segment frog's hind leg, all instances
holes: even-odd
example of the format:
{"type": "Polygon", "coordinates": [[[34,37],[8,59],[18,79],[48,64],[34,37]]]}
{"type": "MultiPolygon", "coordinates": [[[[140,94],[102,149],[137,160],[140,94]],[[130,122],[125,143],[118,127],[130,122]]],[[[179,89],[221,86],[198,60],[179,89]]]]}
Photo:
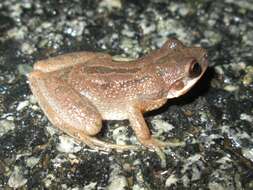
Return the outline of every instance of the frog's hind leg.
{"type": "Polygon", "coordinates": [[[105,150],[110,149],[121,149],[125,150],[134,149],[137,147],[130,145],[122,145],[112,144],[105,142],[99,140],[94,137],[100,130],[102,126],[102,120],[101,116],[95,106],[92,105],[89,100],[84,97],[82,97],[73,89],[66,83],[60,79],[39,71],[33,71],[29,76],[29,80],[31,88],[38,101],[39,104],[44,112],[52,123],[52,124],[71,136],[83,142],[92,148],[105,150]]]}
{"type": "Polygon", "coordinates": [[[51,72],[69,67],[71,67],[78,64],[84,64],[90,60],[95,58],[98,59],[100,58],[104,60],[104,59],[108,59],[111,60],[111,56],[108,54],[103,53],[85,52],[86,51],[82,52],[69,53],[61,55],[60,55],[47,59],[39,61],[34,64],[34,70],[36,70],[44,72],[51,72]]]}
{"type": "MultiPolygon", "coordinates": [[[[78,135],[79,139],[78,137],[79,141],[81,139],[85,144],[94,149],[102,150],[106,151],[111,149],[120,150],[138,150],[139,148],[137,146],[133,145],[122,145],[114,144],[103,141],[100,140],[95,137],[93,137],[89,136],[84,133],[79,133],[78,135]]],[[[74,138],[76,138],[75,136],[74,138]]]]}

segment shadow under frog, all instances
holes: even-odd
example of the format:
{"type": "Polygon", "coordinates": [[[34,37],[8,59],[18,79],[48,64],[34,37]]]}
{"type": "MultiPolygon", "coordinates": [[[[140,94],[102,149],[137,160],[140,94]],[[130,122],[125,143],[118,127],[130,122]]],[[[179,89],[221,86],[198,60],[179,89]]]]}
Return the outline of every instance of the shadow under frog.
{"type": "Polygon", "coordinates": [[[46,60],[38,61],[34,66],[34,71],[29,74],[29,83],[32,91],[42,109],[54,126],[56,126],[69,135],[83,142],[92,148],[97,149],[134,149],[138,146],[132,145],[121,145],[113,144],[99,140],[94,136],[100,132],[102,125],[102,120],[123,120],[128,119],[133,130],[139,141],[143,146],[155,150],[159,150],[168,144],[153,138],[143,117],[143,113],[157,109],[164,105],[168,99],[176,98],[184,94],[201,78],[208,66],[206,51],[202,48],[198,47],[186,47],[179,41],[175,39],[168,39],[166,43],[159,49],[154,51],[147,55],[133,61],[115,61],[109,54],[90,52],[83,52],[71,53],[54,57],[46,60]]]}

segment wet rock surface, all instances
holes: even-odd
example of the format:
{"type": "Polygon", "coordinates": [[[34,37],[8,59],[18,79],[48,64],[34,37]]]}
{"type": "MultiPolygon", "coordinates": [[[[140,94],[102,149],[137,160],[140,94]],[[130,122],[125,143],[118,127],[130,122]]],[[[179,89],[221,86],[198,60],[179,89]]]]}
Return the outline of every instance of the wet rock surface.
{"type": "MultiPolygon", "coordinates": [[[[108,0],[98,1],[88,0],[84,1],[16,0],[1,0],[0,5],[0,189],[20,188],[25,189],[171,189],[253,189],[253,67],[253,2],[244,0],[206,1],[172,1],[156,0],[140,1],[108,0]],[[35,61],[63,53],[83,50],[105,52],[126,57],[136,58],[161,46],[166,39],[171,36],[176,37],[188,45],[200,45],[208,50],[210,67],[203,78],[189,93],[175,100],[170,100],[166,106],[154,112],[146,114],[146,119],[154,136],[177,145],[169,147],[165,150],[166,162],[164,167],[156,153],[143,149],[133,152],[99,152],[80,144],[53,127],[40,109],[28,86],[26,75],[30,72],[35,61]]],[[[126,128],[127,122],[108,121],[100,135],[101,139],[122,143],[138,143],[130,128],[126,128]]]]}

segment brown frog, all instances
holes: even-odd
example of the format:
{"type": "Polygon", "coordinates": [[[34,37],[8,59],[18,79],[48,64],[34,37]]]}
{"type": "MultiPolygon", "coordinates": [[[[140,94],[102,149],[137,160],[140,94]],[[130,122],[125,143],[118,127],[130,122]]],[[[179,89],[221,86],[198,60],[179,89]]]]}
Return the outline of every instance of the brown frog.
{"type": "Polygon", "coordinates": [[[137,147],[133,145],[120,145],[108,143],[97,139],[95,136],[101,130],[102,124],[102,120],[123,120],[128,119],[132,128],[140,143],[148,148],[155,149],[165,146],[167,144],[152,137],[143,117],[143,113],[149,111],[159,108],[166,103],[167,99],[176,98],[186,93],[201,77],[207,68],[207,54],[204,49],[197,47],[186,48],[180,41],[174,39],[170,39],[160,48],[143,57],[133,61],[115,61],[109,54],[89,52],[85,52],[71,53],[54,57],[46,60],[38,61],[34,66],[34,71],[29,74],[29,82],[33,93],[37,99],[39,104],[53,125],[59,128],[66,133],[73,137],[78,139],[93,148],[104,149],[129,149],[137,147]]]}

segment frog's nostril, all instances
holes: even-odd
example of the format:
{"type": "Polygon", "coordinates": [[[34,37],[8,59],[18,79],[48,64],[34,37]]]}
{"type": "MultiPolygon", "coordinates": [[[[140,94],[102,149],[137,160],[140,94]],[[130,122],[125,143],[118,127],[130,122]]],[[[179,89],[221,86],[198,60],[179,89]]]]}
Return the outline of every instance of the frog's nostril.
{"type": "Polygon", "coordinates": [[[194,59],[190,64],[189,71],[189,77],[194,78],[200,75],[202,71],[201,65],[197,62],[198,61],[194,59]]]}

